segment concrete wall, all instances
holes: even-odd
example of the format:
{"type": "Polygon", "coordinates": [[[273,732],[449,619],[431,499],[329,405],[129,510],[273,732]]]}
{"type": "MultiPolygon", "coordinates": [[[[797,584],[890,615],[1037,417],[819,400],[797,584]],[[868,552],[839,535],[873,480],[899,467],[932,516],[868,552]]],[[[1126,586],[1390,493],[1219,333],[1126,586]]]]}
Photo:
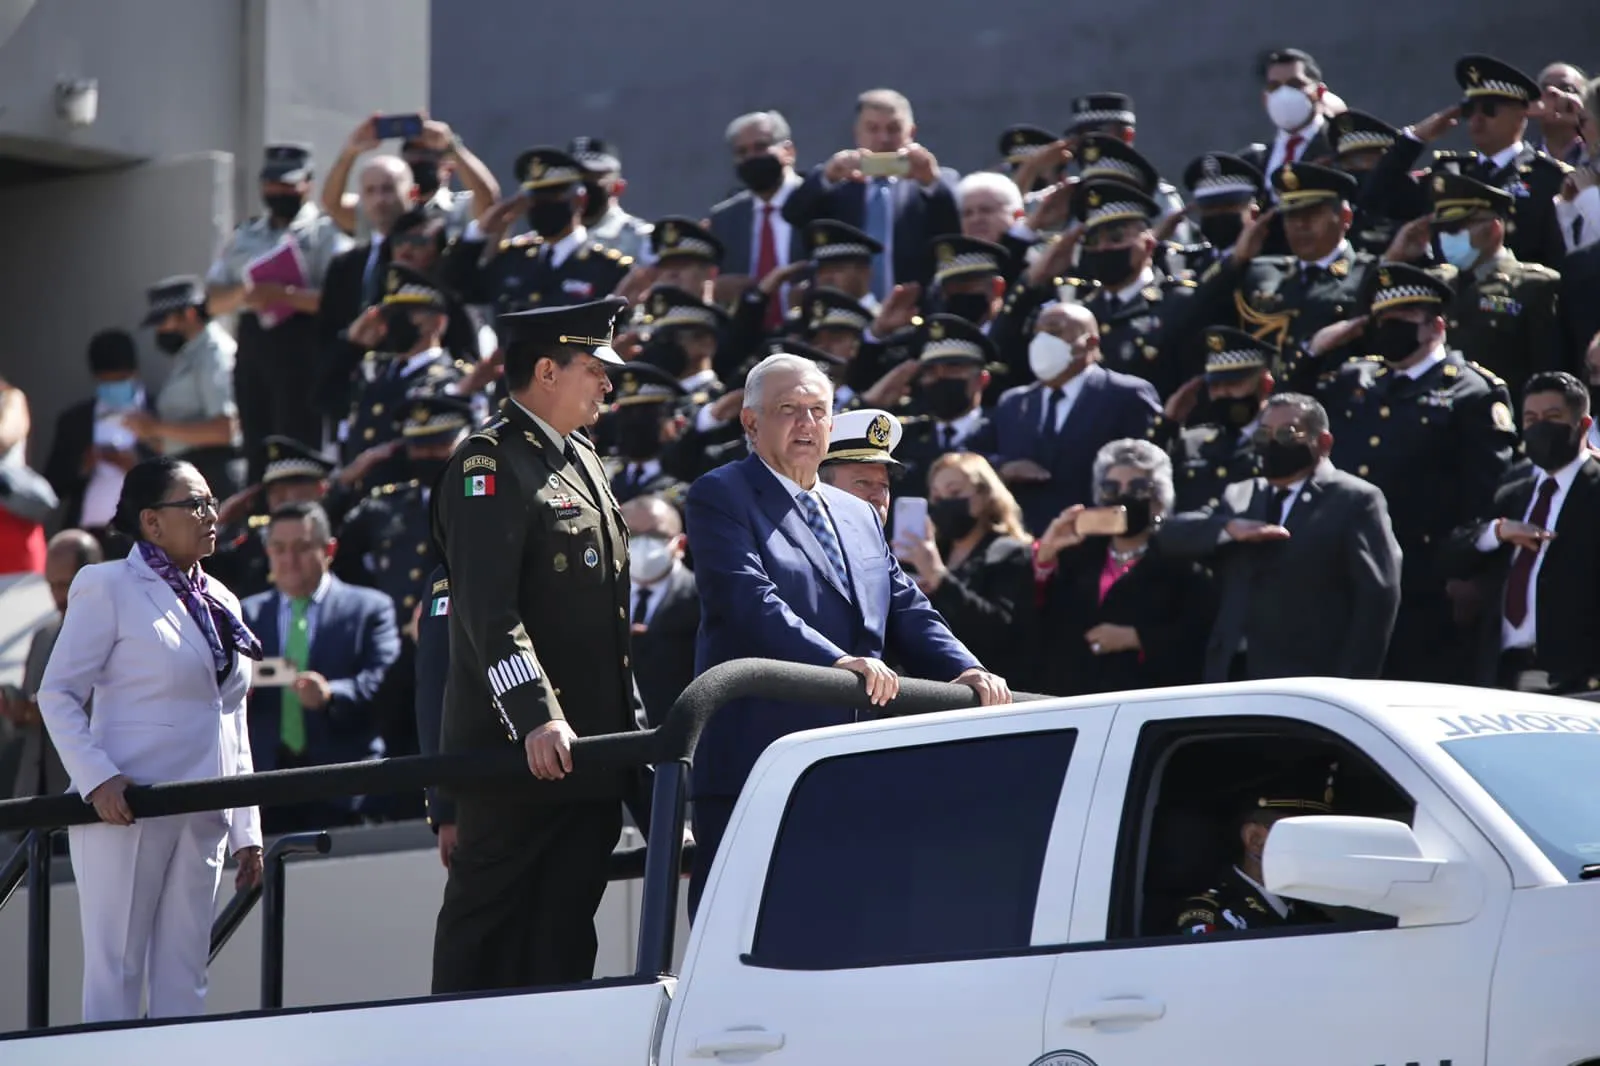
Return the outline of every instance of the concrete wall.
{"type": "Polygon", "coordinates": [[[451,122],[507,182],[512,157],[524,147],[590,133],[616,139],[631,183],[624,203],[647,217],[676,211],[699,215],[735,183],[721,135],[727,121],[741,112],[773,106],[789,117],[806,164],[848,145],[853,98],[864,89],[888,84],[911,97],[923,141],[946,163],[964,172],[993,164],[1000,130],[1016,121],[1063,127],[1075,94],[1116,89],[1133,95],[1140,115],[1139,144],[1172,179],[1189,159],[1208,149],[1231,150],[1270,134],[1251,69],[1257,50],[1293,43],[1319,58],[1331,86],[1352,104],[1403,125],[1454,101],[1453,59],[1469,50],[1495,53],[1535,74],[1543,63],[1558,58],[1600,67],[1600,7],[1559,0],[1398,4],[1374,0],[1346,0],[1335,9],[1314,5],[1133,0],[1095,6],[1038,0],[976,5],[960,0],[816,0],[801,6],[705,0],[610,9],[501,0],[451,0],[434,5],[433,96],[436,113],[451,122]]]}

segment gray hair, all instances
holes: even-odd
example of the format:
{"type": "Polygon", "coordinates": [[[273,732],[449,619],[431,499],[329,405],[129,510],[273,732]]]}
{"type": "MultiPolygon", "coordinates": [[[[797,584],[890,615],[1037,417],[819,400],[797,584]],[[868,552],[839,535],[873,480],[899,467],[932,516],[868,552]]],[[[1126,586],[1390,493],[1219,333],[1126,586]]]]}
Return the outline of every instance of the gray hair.
{"type": "Polygon", "coordinates": [[[1329,430],[1329,418],[1325,409],[1319,401],[1308,395],[1290,392],[1270,394],[1265,405],[1265,410],[1280,408],[1291,408],[1295,413],[1295,422],[1313,438],[1318,437],[1329,430]]]}
{"type": "Polygon", "coordinates": [[[992,192],[1000,198],[1004,207],[1013,212],[1021,211],[1023,207],[1023,198],[1017,185],[1007,176],[991,171],[982,171],[969,174],[961,178],[956,187],[955,192],[958,208],[964,205],[966,196],[973,192],[992,192]]]}
{"type": "Polygon", "coordinates": [[[863,92],[857,97],[856,114],[869,108],[889,111],[902,117],[907,126],[915,126],[911,103],[905,95],[895,90],[886,88],[879,88],[863,92]]]}
{"type": "Polygon", "coordinates": [[[374,169],[387,170],[395,179],[397,186],[408,186],[414,183],[414,177],[410,166],[401,156],[390,154],[380,154],[370,157],[362,167],[358,175],[358,184],[361,180],[361,176],[374,169]]]}
{"type": "Polygon", "coordinates": [[[744,388],[742,407],[746,409],[761,409],[766,378],[773,373],[792,372],[802,379],[811,378],[825,386],[831,401],[833,386],[830,378],[811,360],[798,355],[780,352],[766,357],[759,362],[749,371],[744,388]]]}
{"type": "Polygon", "coordinates": [[[1126,438],[1109,442],[1098,451],[1093,464],[1093,479],[1097,501],[1099,497],[1099,486],[1112,466],[1125,466],[1137,469],[1150,478],[1153,484],[1154,494],[1162,515],[1171,515],[1175,497],[1172,462],[1166,452],[1148,440],[1126,438]]]}
{"type": "Polygon", "coordinates": [[[739,116],[730,123],[725,132],[725,140],[731,145],[735,138],[749,126],[759,123],[764,124],[772,138],[774,145],[791,141],[791,132],[789,124],[782,114],[774,110],[748,112],[739,116]]]}

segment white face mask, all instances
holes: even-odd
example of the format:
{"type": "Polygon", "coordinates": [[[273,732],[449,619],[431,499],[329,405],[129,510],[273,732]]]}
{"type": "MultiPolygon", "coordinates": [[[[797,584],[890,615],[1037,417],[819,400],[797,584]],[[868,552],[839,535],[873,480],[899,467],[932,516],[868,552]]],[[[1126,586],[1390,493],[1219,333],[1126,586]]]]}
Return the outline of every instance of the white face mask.
{"type": "Polygon", "coordinates": [[[1072,363],[1077,353],[1074,347],[1052,334],[1041,332],[1032,337],[1029,348],[1029,367],[1038,381],[1052,380],[1066,371],[1072,363]]]}
{"type": "Polygon", "coordinates": [[[633,538],[630,543],[630,575],[643,584],[652,584],[666,576],[675,561],[667,539],[652,534],[633,538]]]}
{"type": "Polygon", "coordinates": [[[1278,128],[1287,132],[1292,132],[1305,126],[1313,118],[1314,104],[1308,95],[1294,86],[1284,85],[1274,90],[1267,96],[1266,109],[1270,118],[1278,128]]]}

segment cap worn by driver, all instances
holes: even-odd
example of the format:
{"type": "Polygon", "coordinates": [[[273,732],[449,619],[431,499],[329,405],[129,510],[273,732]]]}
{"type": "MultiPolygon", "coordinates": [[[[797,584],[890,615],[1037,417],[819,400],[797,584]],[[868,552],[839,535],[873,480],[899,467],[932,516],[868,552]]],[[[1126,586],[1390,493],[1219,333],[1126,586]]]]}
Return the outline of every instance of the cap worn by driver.
{"type": "Polygon", "coordinates": [[[609,296],[602,300],[562,307],[548,307],[499,315],[497,322],[498,332],[505,342],[539,351],[563,347],[574,347],[608,364],[621,365],[624,361],[612,348],[616,319],[629,304],[623,297],[609,296]]]}

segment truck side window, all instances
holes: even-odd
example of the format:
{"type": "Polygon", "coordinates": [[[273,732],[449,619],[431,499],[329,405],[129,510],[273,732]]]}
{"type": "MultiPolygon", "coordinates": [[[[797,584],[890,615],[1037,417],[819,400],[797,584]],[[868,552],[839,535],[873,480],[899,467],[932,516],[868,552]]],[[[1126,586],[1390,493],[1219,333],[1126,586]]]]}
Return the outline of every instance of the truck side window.
{"type": "Polygon", "coordinates": [[[1010,735],[841,756],[812,765],[795,785],[775,845],[748,964],[784,969],[844,969],[1028,948],[1043,862],[1076,730],[1010,735]]]}

